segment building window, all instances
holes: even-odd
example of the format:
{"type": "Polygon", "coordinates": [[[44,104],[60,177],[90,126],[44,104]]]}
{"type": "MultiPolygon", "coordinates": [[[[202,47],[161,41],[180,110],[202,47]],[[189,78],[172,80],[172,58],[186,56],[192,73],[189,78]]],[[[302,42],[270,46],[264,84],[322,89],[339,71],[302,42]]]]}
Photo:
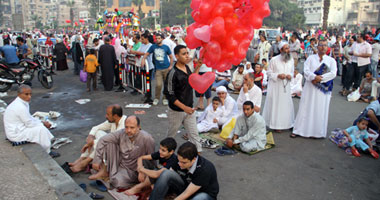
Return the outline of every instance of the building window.
{"type": "Polygon", "coordinates": [[[119,0],[119,7],[131,7],[132,5],[132,0],[119,0]]]}
{"type": "Polygon", "coordinates": [[[107,0],[107,7],[110,8],[113,6],[113,0],[107,0]]]}
{"type": "Polygon", "coordinates": [[[155,0],[145,0],[146,6],[154,6],[155,0]]]}

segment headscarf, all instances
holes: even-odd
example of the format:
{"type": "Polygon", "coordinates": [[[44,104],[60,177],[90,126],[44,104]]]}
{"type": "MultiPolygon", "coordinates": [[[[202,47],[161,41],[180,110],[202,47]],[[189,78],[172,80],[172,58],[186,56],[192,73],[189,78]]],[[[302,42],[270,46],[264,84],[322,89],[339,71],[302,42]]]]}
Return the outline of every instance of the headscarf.
{"type": "Polygon", "coordinates": [[[228,94],[227,91],[226,87],[224,86],[220,86],[216,88],[216,93],[223,92],[228,94]]]}
{"type": "Polygon", "coordinates": [[[284,41],[280,42],[279,47],[280,51],[285,45],[290,45],[287,43],[289,42],[284,41]]]}
{"type": "Polygon", "coordinates": [[[115,45],[114,46],[117,60],[118,60],[120,64],[121,60],[121,54],[124,53],[124,57],[125,56],[127,52],[123,46],[121,46],[121,41],[118,37],[115,41],[115,45]]]}

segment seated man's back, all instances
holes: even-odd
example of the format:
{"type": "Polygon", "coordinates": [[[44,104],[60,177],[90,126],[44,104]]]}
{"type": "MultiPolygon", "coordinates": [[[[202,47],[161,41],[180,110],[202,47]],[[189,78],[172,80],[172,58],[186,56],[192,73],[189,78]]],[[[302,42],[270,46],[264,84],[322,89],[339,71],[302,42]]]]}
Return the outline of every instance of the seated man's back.
{"type": "Polygon", "coordinates": [[[19,61],[19,59],[17,55],[17,51],[16,47],[9,45],[9,40],[5,39],[4,42],[4,46],[0,48],[0,50],[4,56],[4,61],[8,64],[17,64],[19,61]]]}

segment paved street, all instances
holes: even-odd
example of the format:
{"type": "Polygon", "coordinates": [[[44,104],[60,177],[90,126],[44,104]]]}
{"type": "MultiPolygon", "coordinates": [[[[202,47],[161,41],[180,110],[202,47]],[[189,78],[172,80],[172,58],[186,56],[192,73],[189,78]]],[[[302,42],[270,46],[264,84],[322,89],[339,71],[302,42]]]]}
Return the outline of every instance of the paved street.
{"type": "MultiPolygon", "coordinates": [[[[380,161],[374,159],[367,155],[357,158],[348,155],[327,139],[309,139],[299,138],[293,139],[289,137],[290,132],[274,133],[276,148],[251,156],[239,153],[233,156],[218,157],[212,150],[204,149],[202,155],[214,163],[217,169],[220,188],[218,199],[226,200],[239,199],[256,199],[260,200],[285,199],[345,199],[380,199],[380,193],[379,189],[380,183],[380,161]]],[[[72,71],[58,72],[54,79],[54,86],[51,90],[44,89],[35,77],[33,84],[33,95],[30,107],[32,114],[36,111],[59,111],[62,115],[57,121],[59,127],[51,132],[57,137],[70,137],[74,142],[61,147],[58,151],[62,155],[56,160],[60,165],[67,161],[74,161],[80,154],[80,150],[92,126],[105,121],[105,110],[107,105],[117,103],[124,106],[129,103],[141,103],[141,95],[133,96],[128,93],[104,92],[99,84],[100,91],[90,93],[86,92],[86,85],[80,82],[78,76],[74,76],[72,71]],[[89,103],[81,105],[74,101],[85,98],[92,99],[89,103]]],[[[330,107],[329,123],[328,132],[336,128],[347,128],[365,107],[368,104],[347,102],[338,92],[341,88],[340,84],[340,76],[335,81],[333,95],[330,107]]],[[[156,142],[156,150],[160,141],[165,137],[168,125],[167,119],[158,118],[157,115],[165,112],[168,108],[161,105],[145,110],[147,114],[139,115],[142,121],[142,128],[152,134],[156,142]]],[[[77,183],[89,183],[88,174],[80,173],[72,176],[77,183]]],[[[9,96],[2,99],[9,104],[17,94],[15,86],[8,92],[9,96]]],[[[16,192],[2,182],[0,186],[2,195],[16,192]]],[[[129,116],[139,109],[124,109],[124,113],[129,116]]],[[[16,149],[4,148],[2,142],[0,151],[13,151],[16,149]]],[[[176,138],[181,145],[184,141],[179,133],[176,138]]],[[[8,159],[15,167],[23,164],[8,159]]],[[[299,99],[294,99],[295,110],[297,111],[299,99]]],[[[0,177],[4,177],[7,171],[1,170],[0,177]]],[[[105,194],[107,199],[112,199],[109,195],[105,194]]],[[[22,183],[13,183],[20,187],[22,183]]],[[[95,191],[89,187],[87,191],[95,191]]],[[[42,199],[37,197],[27,199],[42,199]]],[[[21,198],[8,198],[12,199],[23,199],[21,198]]],[[[237,95],[232,95],[235,99],[237,95]]],[[[263,107],[265,98],[263,98],[263,107]]]]}

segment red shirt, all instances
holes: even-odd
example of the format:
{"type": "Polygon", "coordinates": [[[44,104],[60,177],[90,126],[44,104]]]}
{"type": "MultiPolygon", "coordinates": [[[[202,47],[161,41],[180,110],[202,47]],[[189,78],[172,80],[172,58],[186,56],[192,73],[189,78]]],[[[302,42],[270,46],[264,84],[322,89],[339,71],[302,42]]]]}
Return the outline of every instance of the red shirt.
{"type": "Polygon", "coordinates": [[[254,73],[254,75],[255,79],[259,77],[262,77],[261,81],[260,79],[261,84],[261,86],[263,81],[264,75],[261,71],[260,73],[254,73]]]}

